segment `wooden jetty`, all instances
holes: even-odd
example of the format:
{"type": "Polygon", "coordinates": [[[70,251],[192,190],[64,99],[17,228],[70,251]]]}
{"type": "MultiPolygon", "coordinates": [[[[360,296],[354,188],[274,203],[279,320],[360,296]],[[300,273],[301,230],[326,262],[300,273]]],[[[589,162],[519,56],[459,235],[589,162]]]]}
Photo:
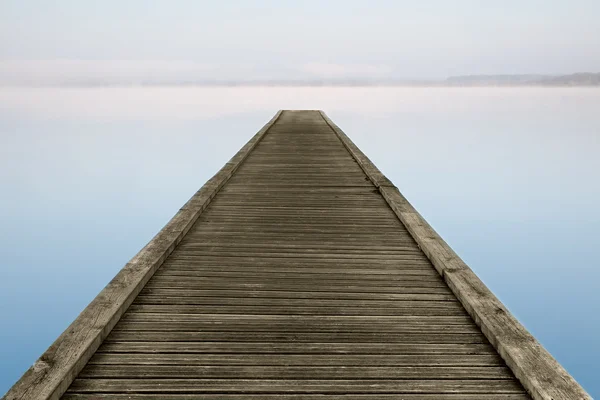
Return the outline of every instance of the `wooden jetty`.
{"type": "Polygon", "coordinates": [[[325,114],[319,111],[281,111],[178,211],[175,216],[119,273],[12,388],[5,396],[6,400],[62,399],[67,400],[235,400],[282,399],[407,400],[535,400],[592,399],[578,384],[526,330],[424,220],[393,185],[325,114]]]}

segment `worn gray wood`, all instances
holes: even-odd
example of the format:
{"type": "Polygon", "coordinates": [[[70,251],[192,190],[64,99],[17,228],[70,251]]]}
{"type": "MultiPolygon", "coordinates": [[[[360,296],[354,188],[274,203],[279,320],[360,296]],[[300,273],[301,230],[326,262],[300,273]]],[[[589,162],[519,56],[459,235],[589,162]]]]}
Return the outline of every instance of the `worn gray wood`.
{"type": "MultiPolygon", "coordinates": [[[[256,307],[256,309],[291,309],[300,308],[315,309],[319,308],[328,309],[351,310],[364,311],[355,315],[371,315],[367,312],[374,310],[383,310],[390,313],[407,311],[408,315],[419,315],[420,310],[428,310],[432,312],[449,313],[459,315],[464,315],[465,311],[461,304],[455,299],[443,300],[393,300],[337,299],[289,298],[283,300],[279,298],[241,297],[203,297],[199,296],[193,297],[171,297],[156,295],[139,295],[129,309],[131,311],[145,311],[153,308],[159,312],[183,312],[188,309],[189,313],[208,314],[217,314],[210,311],[212,307],[222,307],[225,314],[228,307],[256,307]],[[415,314],[410,314],[411,310],[415,314]]],[[[345,315],[341,311],[336,315],[345,315]]],[[[274,313],[280,315],[285,315],[285,313],[274,313]]]]}
{"type": "Polygon", "coordinates": [[[340,379],[331,380],[277,379],[161,379],[158,383],[157,379],[76,379],[71,386],[72,392],[89,393],[110,393],[114,392],[149,393],[213,393],[317,393],[321,394],[364,393],[523,393],[519,383],[513,380],[477,379],[458,380],[443,379],[439,380],[397,379],[384,380],[380,379],[361,380],[357,379],[346,380],[340,379]]]}
{"type": "Polygon", "coordinates": [[[264,332],[285,334],[286,333],[296,334],[307,333],[327,333],[334,334],[340,331],[350,331],[357,334],[377,334],[389,336],[404,333],[409,333],[425,335],[436,333],[449,333],[464,334],[480,332],[476,326],[466,325],[443,325],[407,326],[375,324],[371,325],[360,325],[346,324],[321,326],[298,323],[285,326],[279,325],[271,327],[264,324],[229,324],[224,328],[197,322],[141,322],[123,321],[118,328],[123,331],[130,331],[132,336],[138,333],[148,331],[165,333],[172,332],[200,332],[207,334],[212,332],[222,334],[230,332],[245,332],[260,333],[264,332]]]}
{"type": "Polygon", "coordinates": [[[338,291],[334,292],[326,291],[307,291],[301,290],[297,291],[281,290],[238,290],[216,289],[185,289],[185,290],[161,288],[151,288],[145,287],[140,293],[144,295],[167,296],[172,298],[192,300],[193,298],[202,297],[258,298],[282,299],[283,302],[289,299],[314,299],[351,300],[403,300],[426,301],[455,301],[456,297],[451,293],[416,293],[408,288],[399,287],[395,292],[374,293],[366,291],[362,292],[348,292],[338,291]]]}
{"type": "Polygon", "coordinates": [[[279,365],[179,365],[139,365],[119,364],[115,365],[107,364],[89,364],[80,373],[79,378],[112,379],[142,379],[153,378],[158,379],[173,378],[236,379],[409,379],[413,378],[428,379],[497,379],[513,380],[513,376],[507,366],[433,366],[423,367],[407,366],[367,366],[363,365],[355,366],[327,366],[303,365],[299,366],[279,365]]]}
{"type": "Polygon", "coordinates": [[[232,176],[280,116],[280,111],[213,177],[193,196],[152,240],[135,256],[126,265],[49,348],[5,395],[2,399],[11,400],[26,400],[58,399],[65,391],[140,291],[189,230],[218,191],[232,176]]]}
{"type": "Polygon", "coordinates": [[[304,343],[362,343],[367,342],[374,343],[449,344],[453,343],[464,344],[485,344],[489,343],[479,330],[473,333],[452,333],[436,331],[425,333],[417,331],[410,332],[397,332],[393,334],[378,332],[348,332],[338,331],[316,332],[281,332],[259,331],[224,331],[220,332],[180,331],[136,330],[137,331],[123,330],[116,327],[107,338],[108,341],[150,341],[155,342],[159,341],[178,342],[244,342],[277,343],[295,342],[304,343]]]}
{"type": "Polygon", "coordinates": [[[206,267],[202,270],[184,269],[177,270],[175,265],[170,264],[170,268],[165,268],[154,275],[166,278],[175,279],[212,277],[249,278],[257,279],[266,278],[288,279],[309,278],[323,280],[350,281],[358,280],[365,281],[379,281],[384,280],[388,282],[396,280],[403,281],[417,280],[420,281],[437,282],[441,280],[440,276],[434,272],[420,273],[423,271],[418,269],[412,270],[400,270],[396,269],[379,271],[375,270],[350,269],[342,268],[333,269],[307,268],[298,269],[292,268],[270,268],[266,267],[260,268],[243,267],[239,268],[229,267],[222,268],[214,267],[206,267]],[[344,275],[339,273],[344,271],[344,275]]]}
{"type": "MultiPolygon", "coordinates": [[[[333,394],[328,394],[325,396],[321,394],[263,394],[258,395],[248,394],[203,394],[201,399],[206,400],[322,400],[326,397],[327,400],[525,400],[529,399],[528,395],[511,393],[479,394],[450,393],[442,394],[412,394],[408,393],[398,394],[388,394],[382,393],[374,394],[343,394],[339,395],[333,394]]],[[[92,399],[89,394],[78,394],[77,393],[64,395],[64,400],[198,400],[198,394],[94,394],[92,399]]]]}
{"type": "Polygon", "coordinates": [[[423,218],[397,189],[375,166],[349,138],[321,111],[322,116],[379,191],[392,209],[410,233],[472,317],[520,381],[535,400],[592,399],[575,380],[503,305],[485,285],[423,218]]]}
{"type": "Polygon", "coordinates": [[[502,360],[497,354],[469,355],[446,354],[424,355],[352,355],[312,354],[308,355],[286,354],[269,354],[265,355],[247,354],[236,355],[231,354],[123,354],[96,353],[90,360],[88,365],[136,365],[140,366],[153,365],[190,365],[199,366],[204,365],[237,366],[241,365],[252,366],[336,366],[340,367],[361,366],[411,366],[415,367],[432,366],[496,367],[505,365],[502,360]]]}
{"type": "Polygon", "coordinates": [[[103,353],[122,353],[126,354],[141,353],[166,353],[183,354],[188,353],[199,354],[203,353],[212,354],[243,354],[247,353],[260,354],[362,354],[370,355],[379,354],[397,354],[412,355],[435,354],[468,354],[472,355],[479,354],[495,354],[495,350],[488,344],[474,343],[431,344],[413,343],[378,343],[372,342],[340,343],[321,343],[279,342],[258,343],[248,342],[163,342],[113,341],[107,340],[97,351],[103,353]]]}

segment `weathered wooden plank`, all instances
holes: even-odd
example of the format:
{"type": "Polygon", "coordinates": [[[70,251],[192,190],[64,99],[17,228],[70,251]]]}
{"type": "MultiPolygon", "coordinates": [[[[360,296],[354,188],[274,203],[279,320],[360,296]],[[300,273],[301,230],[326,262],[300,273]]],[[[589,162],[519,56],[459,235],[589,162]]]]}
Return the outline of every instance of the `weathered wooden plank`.
{"type": "MultiPolygon", "coordinates": [[[[501,394],[497,393],[491,394],[478,393],[478,394],[451,393],[423,394],[387,394],[383,393],[373,394],[345,394],[337,395],[328,393],[326,396],[327,400],[526,400],[530,397],[523,393],[501,394]]],[[[67,393],[62,400],[199,400],[198,394],[133,394],[129,393],[125,394],[104,394],[94,393],[92,398],[87,394],[67,393]]],[[[206,400],[324,400],[324,394],[261,394],[257,395],[247,394],[209,394],[203,393],[201,399],[206,400]]]]}
{"type": "Polygon", "coordinates": [[[311,195],[325,195],[329,196],[334,195],[367,195],[372,196],[375,192],[373,186],[339,186],[311,187],[307,188],[303,187],[278,187],[276,191],[270,192],[263,187],[239,185],[229,185],[220,192],[224,195],[229,195],[233,193],[249,193],[259,196],[275,196],[279,198],[287,195],[290,196],[297,194],[304,196],[311,195]]]}
{"type": "Polygon", "coordinates": [[[437,272],[417,266],[413,269],[383,268],[349,268],[342,266],[335,268],[309,266],[287,267],[255,267],[242,265],[218,266],[187,263],[167,262],[154,276],[168,277],[179,276],[183,277],[224,276],[259,276],[272,274],[284,278],[292,279],[296,276],[314,276],[314,280],[326,278],[330,279],[342,277],[346,280],[379,280],[384,278],[389,281],[420,280],[437,280],[441,279],[437,272]]]}
{"type": "Polygon", "coordinates": [[[391,335],[405,333],[416,333],[426,335],[432,333],[476,333],[480,332],[475,325],[446,325],[400,326],[396,324],[373,324],[369,325],[353,324],[342,324],[322,326],[304,323],[286,324],[288,325],[275,324],[271,326],[263,324],[238,324],[230,323],[224,326],[199,322],[152,322],[130,321],[121,321],[118,329],[133,332],[151,331],[162,332],[221,332],[250,332],[257,333],[261,332],[284,333],[335,333],[341,330],[347,330],[357,334],[379,332],[380,335],[391,335]]]}
{"type": "Polygon", "coordinates": [[[362,249],[343,249],[323,248],[319,249],[301,248],[284,248],[280,247],[268,248],[264,248],[257,246],[212,246],[191,246],[181,249],[186,250],[186,255],[191,256],[199,255],[204,256],[210,256],[215,254],[230,253],[234,253],[237,257],[254,256],[259,256],[296,258],[298,257],[302,258],[307,257],[319,258],[323,257],[331,259],[342,260],[347,258],[358,259],[369,258],[382,258],[390,260],[411,258],[416,258],[422,255],[419,251],[412,249],[403,249],[391,251],[362,249]]]}
{"type": "Polygon", "coordinates": [[[361,325],[372,326],[376,325],[391,326],[452,325],[474,324],[468,315],[454,316],[416,316],[412,315],[406,316],[306,316],[284,315],[242,315],[200,314],[185,314],[141,313],[128,310],[122,317],[122,321],[137,321],[146,322],[150,321],[179,322],[197,322],[209,325],[230,325],[237,324],[250,326],[254,324],[265,324],[274,327],[300,323],[307,324],[335,326],[352,325],[361,325]]]}
{"type": "Polygon", "coordinates": [[[311,286],[316,287],[322,286],[323,287],[333,286],[350,287],[362,284],[362,286],[368,289],[373,287],[378,288],[383,286],[400,285],[405,287],[428,288],[436,288],[440,287],[446,289],[446,285],[443,281],[431,279],[430,277],[422,277],[418,275],[408,275],[408,279],[399,278],[386,280],[382,279],[366,279],[362,280],[358,277],[355,279],[343,279],[339,276],[335,279],[319,276],[299,277],[273,276],[253,276],[250,274],[239,276],[193,276],[171,275],[162,275],[158,277],[153,277],[152,282],[160,283],[177,287],[183,280],[186,286],[205,288],[214,287],[229,287],[232,285],[246,285],[252,287],[267,285],[291,285],[295,287],[311,286]]]}
{"type": "Polygon", "coordinates": [[[220,224],[235,223],[243,224],[260,225],[267,223],[276,223],[284,220],[290,224],[313,225],[317,226],[333,224],[339,224],[343,226],[350,225],[352,226],[359,225],[365,228],[372,226],[376,229],[379,225],[386,226],[397,227],[400,222],[386,216],[378,215],[377,216],[365,214],[361,215],[355,215],[349,218],[350,216],[325,214],[319,215],[315,213],[311,215],[306,215],[278,213],[274,213],[268,216],[264,215],[247,213],[243,216],[232,213],[225,212],[221,213],[212,213],[203,220],[207,223],[216,223],[220,224]]]}
{"type": "Polygon", "coordinates": [[[315,342],[328,343],[362,343],[366,342],[379,343],[430,343],[443,344],[456,343],[465,344],[474,343],[479,344],[488,343],[487,339],[478,331],[470,333],[455,333],[439,331],[430,332],[426,334],[422,332],[397,332],[393,334],[378,332],[342,332],[338,331],[326,332],[280,332],[258,331],[228,332],[192,331],[138,331],[122,330],[117,325],[105,341],[146,341],[157,342],[161,341],[178,342],[195,342],[199,341],[212,342],[295,342],[311,343],[315,342]]]}
{"type": "Polygon", "coordinates": [[[161,365],[165,366],[190,365],[198,366],[202,365],[223,366],[245,365],[260,366],[364,366],[456,366],[504,366],[503,360],[496,354],[482,354],[474,355],[452,354],[390,355],[386,354],[366,355],[346,354],[342,355],[332,354],[311,354],[307,355],[289,354],[183,354],[167,354],[153,353],[149,354],[96,353],[90,360],[88,365],[161,365]]]}
{"type": "Polygon", "coordinates": [[[419,293],[446,294],[451,293],[448,287],[436,283],[432,285],[425,284],[394,286],[361,285],[357,283],[349,284],[343,282],[338,284],[329,284],[329,282],[319,283],[316,282],[312,284],[308,281],[296,283],[282,280],[278,281],[262,281],[259,283],[221,280],[217,282],[212,282],[206,281],[202,284],[192,281],[171,281],[158,279],[148,282],[145,288],[152,289],[162,288],[169,289],[173,289],[177,288],[189,290],[203,291],[210,290],[246,290],[277,291],[302,292],[308,291],[317,292],[325,292],[334,293],[338,292],[367,293],[371,294],[380,293],[419,293]]]}
{"type": "Polygon", "coordinates": [[[277,223],[285,222],[285,229],[302,229],[318,230],[326,232],[339,233],[343,233],[347,231],[352,232],[356,230],[364,232],[378,232],[385,231],[391,233],[395,232],[397,226],[396,222],[384,223],[380,223],[374,222],[368,226],[357,221],[341,223],[339,220],[321,221],[315,218],[314,223],[306,223],[310,221],[287,221],[284,219],[276,220],[263,220],[250,224],[240,224],[240,220],[235,219],[223,220],[212,222],[208,220],[203,220],[203,224],[199,231],[203,231],[207,229],[214,229],[235,231],[239,228],[251,229],[272,228],[277,227],[277,223]]]}
{"type": "Polygon", "coordinates": [[[394,234],[397,228],[384,226],[379,230],[372,229],[368,230],[363,229],[359,226],[347,225],[343,229],[334,224],[326,226],[316,226],[302,225],[298,224],[294,226],[278,225],[265,225],[260,227],[243,225],[236,226],[231,224],[225,224],[221,226],[214,224],[214,226],[201,226],[196,230],[201,233],[214,231],[218,233],[222,232],[243,233],[250,233],[259,231],[276,234],[283,233],[302,233],[315,235],[328,234],[337,236],[361,234],[366,234],[370,236],[382,236],[394,234]]]}
{"type": "Polygon", "coordinates": [[[447,300],[390,300],[334,299],[296,298],[226,297],[182,297],[178,297],[159,295],[139,295],[129,308],[134,311],[133,305],[189,305],[198,310],[199,313],[204,311],[204,307],[196,307],[200,305],[227,306],[258,306],[273,307],[277,306],[325,308],[329,307],[340,308],[353,308],[364,310],[381,308],[386,310],[395,309],[402,309],[415,310],[423,308],[428,309],[440,309],[445,311],[458,310],[464,311],[462,304],[455,299],[447,300]]]}
{"type": "Polygon", "coordinates": [[[299,266],[333,268],[362,268],[381,269],[381,268],[394,270],[399,269],[413,269],[423,267],[428,267],[432,270],[429,261],[424,257],[418,257],[408,256],[401,259],[390,260],[386,259],[333,259],[305,257],[294,257],[290,258],[282,257],[241,257],[230,254],[224,255],[222,257],[211,255],[206,255],[188,256],[179,254],[169,258],[169,262],[182,264],[185,263],[190,264],[194,263],[208,265],[246,265],[255,267],[260,266],[282,266],[290,267],[299,266]]]}
{"type": "Polygon", "coordinates": [[[317,238],[314,234],[303,232],[285,232],[275,233],[260,231],[255,231],[254,233],[229,231],[220,231],[211,233],[199,231],[186,235],[186,242],[209,240],[235,240],[255,242],[260,240],[267,241],[273,241],[274,244],[288,242],[292,240],[296,241],[300,244],[305,243],[309,243],[313,244],[321,241],[325,244],[345,243],[348,245],[354,245],[358,243],[364,242],[365,246],[401,246],[409,244],[414,244],[414,240],[409,233],[398,232],[393,236],[388,235],[377,232],[374,234],[370,232],[359,232],[338,234],[331,232],[321,232],[317,238]]]}
{"type": "Polygon", "coordinates": [[[97,351],[103,353],[170,353],[183,354],[187,353],[230,354],[242,354],[246,353],[263,354],[363,354],[367,355],[386,354],[420,355],[427,354],[466,354],[470,355],[483,354],[496,354],[491,345],[478,343],[425,344],[421,343],[376,343],[372,342],[340,343],[322,343],[276,342],[261,343],[245,342],[238,343],[234,342],[118,342],[106,341],[97,351]]]}
{"type": "Polygon", "coordinates": [[[257,379],[248,380],[236,379],[161,379],[159,386],[155,379],[75,379],[68,392],[93,393],[142,393],[146,392],[155,393],[207,393],[211,392],[224,393],[314,393],[326,394],[335,393],[446,393],[522,393],[523,390],[518,383],[511,380],[381,380],[305,380],[297,379],[289,380],[281,379],[277,380],[257,379]]]}
{"type": "Polygon", "coordinates": [[[182,239],[217,192],[232,176],[236,170],[280,116],[281,111],[267,124],[212,178],[192,197],[155,237],[135,256],[82,312],[78,317],[5,395],[5,400],[42,399],[58,399],[64,392],[95,351],[148,280],[182,239]]]}
{"type": "Polygon", "coordinates": [[[358,185],[349,181],[339,181],[329,180],[309,179],[311,180],[293,181],[273,181],[261,183],[253,182],[248,182],[248,180],[244,180],[237,183],[253,184],[251,185],[268,190],[283,188],[300,189],[316,187],[330,187],[335,185],[337,187],[364,187],[368,189],[373,188],[373,185],[369,182],[362,182],[358,185]]]}
{"type": "Polygon", "coordinates": [[[352,211],[359,210],[363,212],[375,211],[379,212],[382,206],[385,206],[385,202],[382,198],[377,199],[358,197],[348,197],[342,198],[334,196],[330,199],[319,196],[310,197],[303,196],[299,193],[288,197],[280,196],[276,198],[264,197],[256,197],[251,193],[240,193],[236,194],[230,193],[228,200],[220,201],[219,206],[222,211],[231,210],[235,210],[243,206],[252,211],[260,208],[271,209],[279,209],[283,211],[290,211],[294,209],[301,213],[304,209],[319,208],[336,208],[340,214],[343,212],[351,213],[352,211]],[[240,199],[234,199],[236,195],[240,199]]]}
{"type": "Polygon", "coordinates": [[[177,248],[181,250],[193,250],[216,249],[224,248],[227,249],[267,249],[271,250],[292,249],[296,250],[301,249],[309,254],[311,251],[342,252],[346,252],[350,254],[361,251],[365,253],[376,252],[379,254],[393,254],[399,252],[417,252],[413,246],[408,245],[384,246],[377,243],[374,245],[352,245],[337,243],[304,244],[300,243],[290,244],[292,243],[262,242],[250,242],[236,241],[236,243],[225,243],[221,240],[182,243],[177,248]]]}
{"type": "Polygon", "coordinates": [[[592,399],[574,379],[504,306],[473,272],[422,217],[398,190],[329,118],[321,112],[322,116],[381,193],[392,209],[411,234],[455,294],[508,365],[535,400],[578,399],[592,399]]]}
{"type": "Polygon", "coordinates": [[[346,257],[339,255],[333,255],[318,254],[304,255],[301,253],[262,253],[240,252],[233,253],[227,252],[213,252],[209,254],[199,252],[196,254],[179,254],[172,256],[172,260],[179,260],[183,261],[192,260],[206,261],[229,262],[237,262],[252,263],[256,264],[262,261],[266,262],[293,263],[303,262],[312,263],[321,263],[334,264],[338,265],[344,263],[351,265],[361,264],[374,265],[377,263],[385,265],[398,265],[403,261],[410,262],[411,266],[413,261],[426,261],[426,257],[417,253],[412,254],[398,255],[387,257],[350,256],[346,257]]]}
{"type": "Polygon", "coordinates": [[[209,267],[205,267],[194,269],[175,269],[172,264],[167,267],[161,269],[154,275],[154,279],[172,279],[211,278],[252,279],[259,280],[265,278],[290,280],[301,279],[310,279],[324,281],[351,282],[357,280],[375,283],[397,281],[403,282],[414,281],[441,282],[441,278],[433,271],[423,270],[385,270],[381,271],[373,270],[353,272],[340,268],[324,272],[320,269],[313,269],[305,268],[303,272],[297,268],[273,268],[269,269],[241,267],[227,267],[220,269],[209,267]]]}
{"type": "Polygon", "coordinates": [[[166,288],[153,288],[145,287],[139,294],[146,295],[167,296],[173,298],[216,297],[245,298],[273,298],[296,299],[330,299],[341,300],[345,299],[368,300],[400,300],[423,301],[456,301],[455,296],[450,293],[397,293],[405,290],[399,286],[396,293],[349,292],[307,291],[255,290],[227,290],[223,289],[199,290],[188,289],[184,291],[166,288]]]}
{"type": "Polygon", "coordinates": [[[320,192],[310,193],[310,189],[292,190],[280,187],[280,192],[276,196],[272,193],[267,191],[236,190],[230,189],[214,202],[222,210],[239,208],[248,206],[251,210],[264,206],[270,209],[278,209],[284,211],[288,211],[295,208],[301,210],[305,208],[313,209],[326,208],[335,209],[340,212],[349,212],[353,210],[360,210],[368,212],[388,212],[380,208],[387,205],[376,188],[366,188],[363,193],[327,192],[320,192]]]}
{"type": "Polygon", "coordinates": [[[285,234],[263,233],[251,235],[252,234],[221,231],[217,234],[213,235],[202,233],[186,238],[186,244],[190,244],[195,242],[201,243],[205,246],[222,244],[222,247],[235,248],[236,244],[242,247],[247,247],[266,242],[272,243],[274,248],[281,247],[292,241],[295,242],[297,247],[305,246],[308,248],[323,249],[332,248],[339,244],[340,247],[345,246],[350,249],[365,249],[370,251],[377,250],[400,250],[404,247],[416,244],[411,240],[398,238],[392,239],[381,235],[373,237],[366,234],[348,236],[350,235],[339,236],[331,234],[318,236],[303,234],[285,234]]]}
{"type": "Polygon", "coordinates": [[[164,303],[158,304],[132,304],[128,310],[132,312],[184,314],[196,314],[200,315],[213,314],[279,315],[352,316],[463,316],[467,314],[462,307],[448,308],[430,308],[420,307],[416,308],[404,307],[371,308],[346,306],[342,307],[312,306],[303,307],[285,305],[284,301],[277,305],[253,305],[245,304],[233,306],[221,305],[187,305],[177,305],[164,303]]]}
{"type": "Polygon", "coordinates": [[[399,262],[391,264],[377,264],[376,259],[371,263],[348,263],[344,262],[332,263],[322,263],[309,260],[290,260],[283,262],[276,260],[263,260],[246,262],[242,259],[230,258],[222,261],[198,259],[168,260],[168,267],[164,268],[170,272],[185,274],[206,271],[261,271],[286,270],[309,274],[319,274],[321,270],[323,274],[344,274],[346,270],[354,274],[373,275],[380,274],[397,275],[401,276],[407,275],[432,276],[435,270],[423,260],[416,261],[412,260],[399,262]]]}
{"type": "Polygon", "coordinates": [[[307,365],[297,366],[280,365],[274,366],[253,365],[249,366],[197,365],[100,365],[90,364],[80,372],[79,378],[139,379],[191,378],[226,379],[430,379],[434,380],[451,379],[505,379],[512,380],[513,376],[507,366],[488,366],[484,367],[466,366],[457,367],[453,366],[434,367],[404,366],[383,367],[361,366],[328,367],[307,365]]]}

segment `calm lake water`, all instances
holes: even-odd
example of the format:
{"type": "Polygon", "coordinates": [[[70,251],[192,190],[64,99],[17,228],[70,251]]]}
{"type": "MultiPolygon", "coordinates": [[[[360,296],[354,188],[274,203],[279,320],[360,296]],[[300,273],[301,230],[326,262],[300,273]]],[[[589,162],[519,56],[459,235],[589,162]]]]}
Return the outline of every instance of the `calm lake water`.
{"type": "Polygon", "coordinates": [[[0,89],[0,394],[6,391],[125,264],[166,223],[181,205],[280,109],[323,109],[355,141],[530,331],[593,396],[600,396],[599,366],[600,352],[600,258],[600,90],[589,88],[252,88],[188,88],[0,89]]]}

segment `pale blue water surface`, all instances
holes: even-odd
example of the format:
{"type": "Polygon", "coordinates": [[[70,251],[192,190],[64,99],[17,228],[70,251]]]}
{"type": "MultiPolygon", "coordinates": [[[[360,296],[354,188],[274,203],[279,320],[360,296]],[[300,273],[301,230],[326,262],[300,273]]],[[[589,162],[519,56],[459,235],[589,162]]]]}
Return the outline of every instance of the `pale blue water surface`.
{"type": "Polygon", "coordinates": [[[136,252],[169,220],[182,204],[235,153],[279,109],[323,109],[383,171],[516,316],[593,396],[600,396],[600,316],[600,263],[598,256],[600,233],[600,89],[510,88],[131,88],[62,89],[0,88],[0,393],[4,393],[54,340],[136,252]]]}

